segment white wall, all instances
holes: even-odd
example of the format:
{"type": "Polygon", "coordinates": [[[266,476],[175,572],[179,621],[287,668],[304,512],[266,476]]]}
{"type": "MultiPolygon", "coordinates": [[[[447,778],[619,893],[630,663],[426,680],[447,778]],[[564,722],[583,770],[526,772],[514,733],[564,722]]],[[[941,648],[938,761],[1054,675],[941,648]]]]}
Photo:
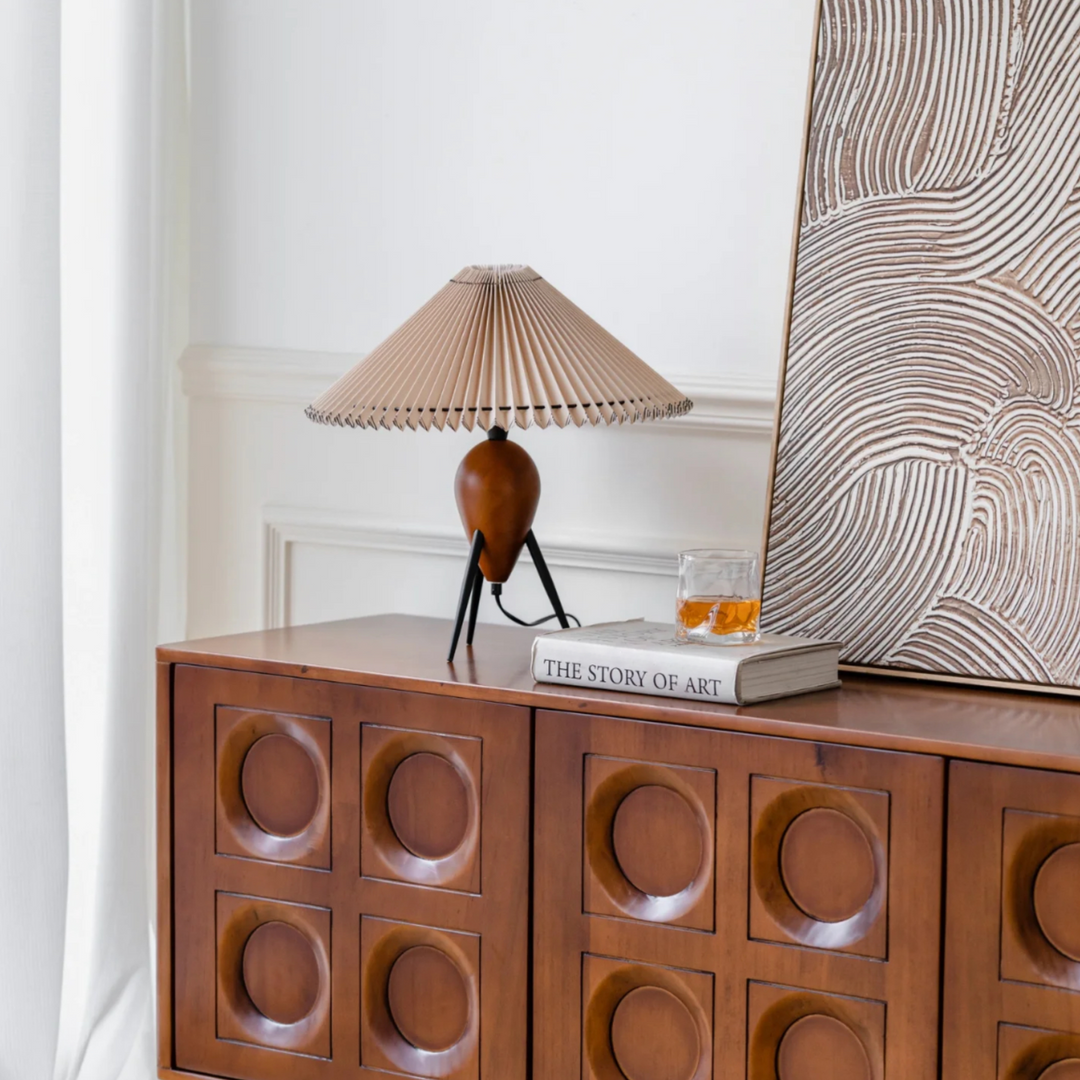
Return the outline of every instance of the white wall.
{"type": "MultiPolygon", "coordinates": [[[[305,420],[301,407],[469,262],[525,260],[700,404],[697,416],[633,429],[529,432],[520,437],[540,467],[545,489],[536,525],[569,608],[588,620],[635,614],[670,617],[674,551],[693,544],[759,546],[768,461],[771,402],[780,352],[815,0],[666,0],[549,0],[545,3],[414,0],[191,0],[191,337],[184,365],[190,408],[188,631],[194,635],[387,610],[451,614],[465,555],[451,489],[456,463],[478,436],[327,430],[305,420]]],[[[507,605],[532,616],[544,610],[533,572],[525,566],[506,589],[507,605]]]]}

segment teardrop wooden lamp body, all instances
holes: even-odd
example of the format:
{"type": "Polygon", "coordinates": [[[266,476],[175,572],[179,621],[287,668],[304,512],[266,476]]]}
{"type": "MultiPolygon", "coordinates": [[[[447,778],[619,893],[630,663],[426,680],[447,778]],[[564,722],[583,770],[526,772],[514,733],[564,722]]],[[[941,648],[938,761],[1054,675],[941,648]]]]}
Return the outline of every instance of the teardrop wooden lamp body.
{"type": "Polygon", "coordinates": [[[561,626],[570,625],[531,527],[540,497],[540,475],[528,452],[506,438],[510,427],[637,422],[685,414],[693,405],[687,398],[526,265],[467,266],[396,331],[305,410],[310,418],[320,423],[378,429],[481,428],[489,437],[467,453],[458,469],[455,486],[458,509],[471,543],[448,658],[451,662],[468,612],[467,644],[472,644],[483,580],[487,579],[497,597],[526,545],[561,626]]]}

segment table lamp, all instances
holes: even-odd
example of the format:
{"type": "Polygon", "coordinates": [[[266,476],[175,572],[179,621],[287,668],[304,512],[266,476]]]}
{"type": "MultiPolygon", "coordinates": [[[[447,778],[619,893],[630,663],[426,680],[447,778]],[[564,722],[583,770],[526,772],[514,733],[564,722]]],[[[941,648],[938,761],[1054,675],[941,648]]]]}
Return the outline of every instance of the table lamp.
{"type": "Polygon", "coordinates": [[[472,644],[483,579],[489,582],[501,610],[501,586],[509,578],[523,546],[527,546],[561,627],[570,625],[531,527],[541,493],[538,469],[526,451],[506,438],[510,427],[626,423],[681,415],[692,409],[692,402],[525,264],[467,266],[400,327],[310,405],[305,415],[320,423],[374,429],[481,428],[489,437],[466,453],[456,474],[455,489],[458,510],[471,543],[448,658],[452,663],[468,609],[467,644],[472,644]]]}

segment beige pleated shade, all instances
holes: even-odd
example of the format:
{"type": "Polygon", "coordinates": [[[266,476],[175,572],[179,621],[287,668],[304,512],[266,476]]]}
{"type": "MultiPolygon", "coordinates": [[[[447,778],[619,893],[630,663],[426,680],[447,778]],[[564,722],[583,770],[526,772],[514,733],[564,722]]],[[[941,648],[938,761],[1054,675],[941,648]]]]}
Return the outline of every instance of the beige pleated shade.
{"type": "Polygon", "coordinates": [[[325,392],[305,412],[317,422],[356,427],[414,429],[518,427],[643,421],[685,414],[693,403],[527,265],[467,266],[396,331],[325,392]]]}

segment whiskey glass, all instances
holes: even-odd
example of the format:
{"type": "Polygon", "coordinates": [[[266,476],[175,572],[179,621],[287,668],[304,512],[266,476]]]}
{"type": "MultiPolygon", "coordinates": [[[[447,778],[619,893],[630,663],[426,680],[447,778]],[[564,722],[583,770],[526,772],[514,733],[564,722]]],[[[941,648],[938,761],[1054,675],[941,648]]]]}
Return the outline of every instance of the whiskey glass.
{"type": "Polygon", "coordinates": [[[679,552],[679,575],[676,608],[676,640],[680,642],[726,646],[753,643],[759,639],[760,595],[760,579],[757,553],[745,550],[715,549],[699,549],[679,552]]]}

